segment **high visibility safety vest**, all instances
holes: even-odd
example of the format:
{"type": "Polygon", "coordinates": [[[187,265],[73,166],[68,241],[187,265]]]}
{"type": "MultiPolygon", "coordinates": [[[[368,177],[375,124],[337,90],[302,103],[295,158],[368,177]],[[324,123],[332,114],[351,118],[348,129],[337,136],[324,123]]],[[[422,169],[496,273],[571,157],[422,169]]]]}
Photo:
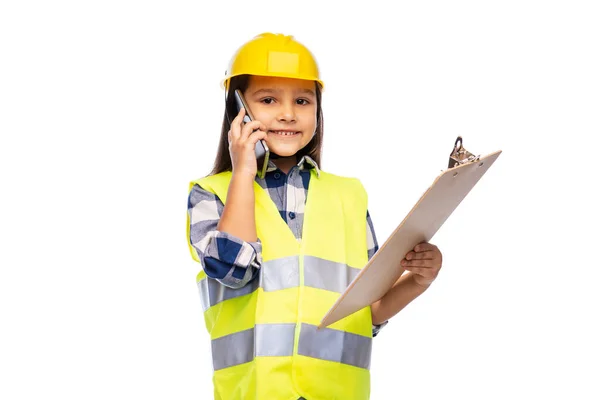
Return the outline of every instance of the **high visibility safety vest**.
{"type": "MultiPolygon", "coordinates": [[[[367,195],[358,179],[341,177],[321,171],[319,175],[312,169],[304,216],[302,240],[297,240],[267,193],[255,182],[255,211],[257,234],[263,245],[260,276],[241,289],[230,289],[200,272],[197,277],[204,313],[206,327],[210,335],[214,373],[213,378],[215,399],[224,400],[296,400],[301,396],[309,400],[334,399],[368,399],[370,392],[370,364],[372,341],[372,323],[370,307],[366,307],[326,328],[317,331],[319,322],[368,260],[366,227],[367,195]]],[[[232,172],[225,172],[191,182],[190,188],[196,183],[225,201],[232,172]]],[[[191,256],[199,262],[196,252],[190,244],[191,256]]],[[[189,241],[189,219],[188,215],[188,245],[189,241]]]]}

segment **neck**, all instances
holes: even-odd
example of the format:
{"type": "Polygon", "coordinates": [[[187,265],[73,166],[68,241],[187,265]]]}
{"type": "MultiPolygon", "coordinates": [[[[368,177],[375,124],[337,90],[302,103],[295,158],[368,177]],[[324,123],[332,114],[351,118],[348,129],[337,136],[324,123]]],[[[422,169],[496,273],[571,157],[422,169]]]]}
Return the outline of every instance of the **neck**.
{"type": "Polygon", "coordinates": [[[275,159],[272,160],[275,165],[282,171],[286,174],[295,166],[298,162],[295,155],[288,157],[279,157],[275,159]]]}

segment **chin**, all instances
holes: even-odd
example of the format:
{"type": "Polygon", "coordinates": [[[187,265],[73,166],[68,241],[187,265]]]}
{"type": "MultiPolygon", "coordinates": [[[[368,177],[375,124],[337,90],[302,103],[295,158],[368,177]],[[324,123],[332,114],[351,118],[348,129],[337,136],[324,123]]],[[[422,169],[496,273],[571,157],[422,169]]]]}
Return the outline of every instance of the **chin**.
{"type": "Polygon", "coordinates": [[[270,143],[267,140],[267,145],[269,148],[270,152],[274,153],[282,157],[289,157],[295,155],[300,149],[298,145],[290,143],[288,145],[275,142],[276,143],[270,143]]]}
{"type": "Polygon", "coordinates": [[[290,157],[295,155],[299,150],[300,149],[284,149],[274,148],[270,148],[270,151],[280,156],[281,157],[290,157]]]}

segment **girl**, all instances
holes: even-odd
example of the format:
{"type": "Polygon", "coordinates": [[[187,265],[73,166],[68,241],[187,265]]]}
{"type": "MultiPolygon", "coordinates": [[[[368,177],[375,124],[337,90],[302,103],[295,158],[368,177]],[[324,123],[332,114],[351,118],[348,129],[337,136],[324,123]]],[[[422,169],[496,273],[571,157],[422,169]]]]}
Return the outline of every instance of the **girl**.
{"type": "Polygon", "coordinates": [[[211,338],[214,392],[215,399],[368,399],[370,391],[369,372],[372,338],[389,319],[426,290],[441,269],[442,257],[436,246],[423,242],[391,268],[403,268],[407,270],[381,300],[323,329],[315,329],[321,319],[378,248],[376,238],[367,208],[367,195],[359,180],[330,174],[320,169],[323,122],[321,95],[324,85],[320,79],[316,61],[309,50],[290,36],[265,33],[246,43],[234,54],[223,82],[226,94],[225,114],[218,151],[212,173],[207,177],[191,182],[188,206],[188,241],[192,257],[203,265],[197,279],[203,307],[206,326],[211,338]],[[256,142],[264,139],[272,154],[264,179],[257,177],[256,142]],[[255,120],[244,124],[245,109],[237,111],[233,92],[240,88],[255,120]]]}

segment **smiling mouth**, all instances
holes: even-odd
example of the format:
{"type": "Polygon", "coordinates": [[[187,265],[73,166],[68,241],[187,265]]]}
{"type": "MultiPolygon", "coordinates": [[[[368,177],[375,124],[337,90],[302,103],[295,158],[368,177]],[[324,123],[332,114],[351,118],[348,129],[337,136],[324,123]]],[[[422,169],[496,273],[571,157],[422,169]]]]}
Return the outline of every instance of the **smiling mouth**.
{"type": "Polygon", "coordinates": [[[300,134],[300,132],[296,131],[268,131],[268,133],[280,136],[294,136],[300,134]]]}

